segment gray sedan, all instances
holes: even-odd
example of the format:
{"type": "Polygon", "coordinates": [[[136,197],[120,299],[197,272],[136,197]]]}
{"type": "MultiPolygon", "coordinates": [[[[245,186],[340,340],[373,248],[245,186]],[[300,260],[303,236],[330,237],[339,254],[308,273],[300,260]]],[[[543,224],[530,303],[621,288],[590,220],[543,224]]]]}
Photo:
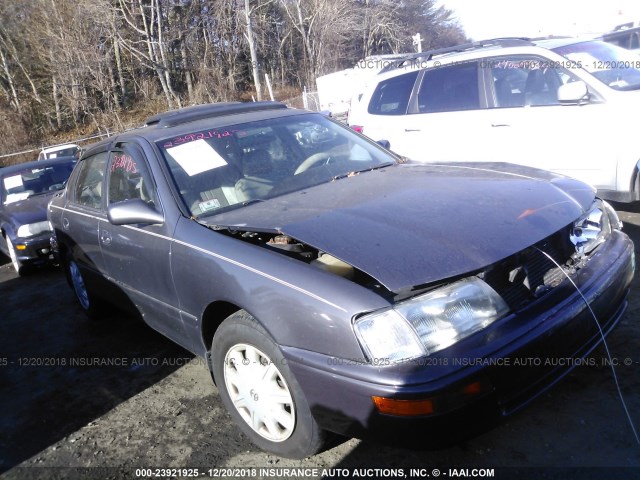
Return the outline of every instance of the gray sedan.
{"type": "Polygon", "coordinates": [[[201,105],[148,118],[146,127],[110,138],[87,149],[63,193],[48,205],[55,245],[80,305],[92,317],[100,317],[107,302],[137,311],[149,325],[192,352],[205,358],[223,401],[240,428],[261,448],[283,456],[304,457],[321,449],[329,432],[394,440],[417,434],[421,443],[447,443],[473,431],[475,425],[513,413],[568,372],[577,362],[555,361],[586,356],[621,319],[634,269],[633,248],[614,210],[587,185],[567,177],[507,164],[420,165],[403,162],[379,145],[321,115],[267,103],[201,105]]]}

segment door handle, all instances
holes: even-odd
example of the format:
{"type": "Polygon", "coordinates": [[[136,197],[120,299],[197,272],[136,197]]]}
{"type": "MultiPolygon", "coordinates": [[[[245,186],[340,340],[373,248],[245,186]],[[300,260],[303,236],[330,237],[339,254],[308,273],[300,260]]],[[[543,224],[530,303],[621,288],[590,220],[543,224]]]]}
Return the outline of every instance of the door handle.
{"type": "Polygon", "coordinates": [[[65,230],[69,229],[70,223],[68,219],[69,218],[64,217],[62,219],[62,225],[65,230]]]}
{"type": "Polygon", "coordinates": [[[111,244],[112,240],[111,234],[107,231],[102,230],[100,234],[100,240],[103,245],[108,246],[111,244]]]}
{"type": "Polygon", "coordinates": [[[405,128],[405,132],[419,132],[422,130],[420,129],[411,129],[405,128]]]}
{"type": "Polygon", "coordinates": [[[491,126],[495,128],[496,127],[508,127],[511,125],[507,124],[503,124],[499,123],[496,124],[492,123],[491,126]]]}

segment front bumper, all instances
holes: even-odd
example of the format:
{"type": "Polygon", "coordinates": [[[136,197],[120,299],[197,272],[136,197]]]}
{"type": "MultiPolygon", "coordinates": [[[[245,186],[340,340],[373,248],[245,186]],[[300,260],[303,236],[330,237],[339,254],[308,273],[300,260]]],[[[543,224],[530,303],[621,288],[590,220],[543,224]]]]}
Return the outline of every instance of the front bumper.
{"type": "Polygon", "coordinates": [[[35,265],[48,263],[53,260],[53,254],[50,241],[52,233],[48,231],[35,236],[26,238],[17,238],[13,241],[17,258],[23,265],[35,265]]]}
{"type": "Polygon", "coordinates": [[[485,428],[501,417],[517,411],[577,366],[588,362],[580,361],[602,342],[602,334],[606,335],[616,326],[626,307],[626,297],[635,269],[633,243],[625,234],[616,231],[593,255],[589,262],[572,277],[589,304],[589,309],[580,294],[568,280],[522,310],[496,322],[484,331],[434,355],[401,365],[379,366],[341,359],[289,347],[282,347],[288,364],[304,391],[316,420],[322,428],[342,434],[359,437],[374,436],[396,441],[428,429],[428,436],[438,446],[459,440],[485,428]],[[433,400],[434,414],[418,416],[393,416],[379,413],[372,400],[373,396],[402,400],[433,400]],[[600,326],[595,322],[591,310],[598,319],[600,326]]]}

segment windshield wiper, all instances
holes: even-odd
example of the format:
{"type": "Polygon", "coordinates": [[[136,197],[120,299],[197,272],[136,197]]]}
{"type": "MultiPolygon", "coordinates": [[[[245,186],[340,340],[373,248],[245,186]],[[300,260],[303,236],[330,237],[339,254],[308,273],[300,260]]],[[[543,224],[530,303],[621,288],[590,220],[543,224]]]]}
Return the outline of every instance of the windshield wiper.
{"type": "Polygon", "coordinates": [[[332,181],[349,177],[359,174],[364,172],[371,171],[387,167],[394,165],[397,162],[387,162],[371,167],[365,168],[360,170],[356,170],[350,171],[346,173],[337,175],[332,177],[332,181]]]}
{"type": "Polygon", "coordinates": [[[266,200],[262,199],[252,199],[241,203],[242,207],[247,206],[256,203],[264,202],[266,200]]]}
{"type": "Polygon", "coordinates": [[[39,196],[52,193],[58,190],[47,190],[39,192],[31,194],[26,198],[36,197],[34,196],[39,196]]]}
{"type": "Polygon", "coordinates": [[[640,90],[640,84],[636,84],[634,85],[630,85],[618,88],[620,89],[618,90],[627,91],[631,91],[640,90]]]}

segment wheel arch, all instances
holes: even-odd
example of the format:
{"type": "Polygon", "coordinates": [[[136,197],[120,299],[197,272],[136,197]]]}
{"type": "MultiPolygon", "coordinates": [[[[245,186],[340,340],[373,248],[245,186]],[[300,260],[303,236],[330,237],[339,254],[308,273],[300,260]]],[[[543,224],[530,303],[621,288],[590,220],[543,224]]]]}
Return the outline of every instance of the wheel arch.
{"type": "Polygon", "coordinates": [[[205,349],[207,365],[212,379],[215,385],[215,380],[213,376],[213,362],[210,349],[215,334],[220,326],[228,317],[241,310],[241,307],[230,302],[220,300],[211,302],[204,310],[201,321],[201,329],[202,343],[205,349]]]}
{"type": "Polygon", "coordinates": [[[232,303],[224,301],[215,301],[206,306],[202,316],[202,324],[201,331],[203,343],[207,348],[210,347],[215,333],[224,320],[242,308],[232,303]]]}

